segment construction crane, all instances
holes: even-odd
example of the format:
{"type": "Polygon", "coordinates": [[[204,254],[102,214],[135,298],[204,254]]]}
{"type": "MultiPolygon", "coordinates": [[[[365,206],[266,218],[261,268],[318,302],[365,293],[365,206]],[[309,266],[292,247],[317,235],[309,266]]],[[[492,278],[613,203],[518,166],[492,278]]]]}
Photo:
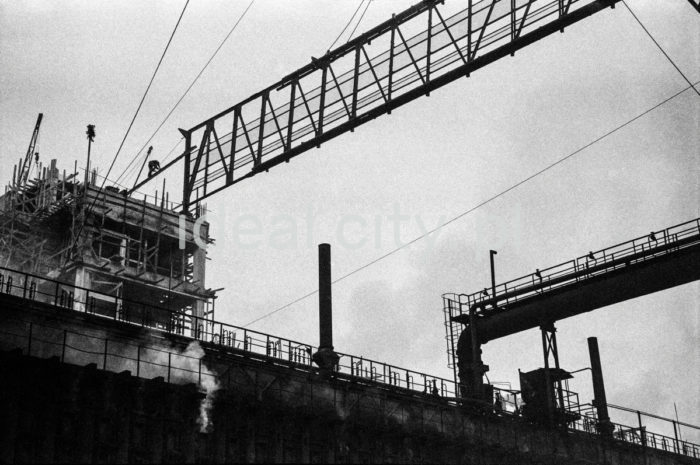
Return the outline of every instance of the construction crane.
{"type": "Polygon", "coordinates": [[[39,113],[25,157],[20,166],[15,181],[15,187],[21,187],[25,185],[28,179],[31,169],[31,165],[35,158],[38,158],[38,153],[34,153],[38,139],[41,124],[43,117],[43,113],[39,113]]]}
{"type": "MultiPolygon", "coordinates": [[[[189,129],[180,129],[185,141],[185,151],[159,170],[160,175],[184,158],[182,209],[187,212],[200,201],[232,185],[269,169],[327,141],[407,103],[496,61],[608,7],[614,7],[618,0],[467,0],[465,8],[450,16],[443,15],[444,0],[423,0],[345,44],[334,49],[268,87],[189,129]]],[[[132,193],[156,176],[152,176],[134,186],[132,193]]]]}

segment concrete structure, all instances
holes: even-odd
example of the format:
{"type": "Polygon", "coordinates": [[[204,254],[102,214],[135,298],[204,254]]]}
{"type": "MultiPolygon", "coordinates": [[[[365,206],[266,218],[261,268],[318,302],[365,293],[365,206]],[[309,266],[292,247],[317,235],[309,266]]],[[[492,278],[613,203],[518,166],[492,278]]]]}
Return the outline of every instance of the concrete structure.
{"type": "Polygon", "coordinates": [[[7,463],[42,461],[52,462],[157,463],[183,462],[442,463],[491,464],[700,464],[683,452],[700,453],[692,444],[669,441],[652,448],[615,439],[604,439],[593,432],[550,429],[526,422],[520,417],[462,406],[454,398],[393,385],[339,372],[328,379],[305,358],[283,357],[200,340],[203,351],[192,350],[192,339],[176,334],[61,307],[3,292],[0,296],[3,317],[0,323],[1,420],[0,461],[7,463]]]}
{"type": "MultiPolygon", "coordinates": [[[[130,300],[177,311],[181,316],[179,324],[188,324],[191,317],[213,317],[213,300],[215,293],[205,287],[206,244],[211,242],[202,209],[197,209],[194,215],[180,215],[166,195],[140,199],[109,185],[102,190],[97,185],[95,172],[81,180],[76,168],[71,174],[59,172],[54,159],[48,168],[38,167],[39,176],[26,182],[12,181],[0,198],[0,266],[44,276],[74,285],[75,294],[66,289],[59,290],[77,311],[89,306],[91,312],[114,316],[118,314],[124,319],[141,318],[139,310],[123,303],[130,300]],[[88,300],[86,290],[96,290],[88,300]]],[[[179,323],[161,320],[170,314],[153,314],[149,316],[164,325],[179,323]]],[[[41,292],[42,281],[37,281],[37,291],[41,292]]]]}

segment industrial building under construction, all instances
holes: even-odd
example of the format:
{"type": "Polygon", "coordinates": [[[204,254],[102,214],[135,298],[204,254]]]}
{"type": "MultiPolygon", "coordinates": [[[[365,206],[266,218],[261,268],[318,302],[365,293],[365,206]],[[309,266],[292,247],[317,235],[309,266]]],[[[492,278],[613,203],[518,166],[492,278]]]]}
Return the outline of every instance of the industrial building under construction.
{"type": "MultiPolygon", "coordinates": [[[[556,328],[558,321],[700,279],[700,218],[675,225],[650,225],[652,232],[630,232],[629,240],[555,264],[532,264],[533,273],[497,283],[491,262],[491,287],[445,293],[442,297],[451,380],[336,350],[333,340],[331,245],[318,245],[319,344],[259,332],[216,320],[217,290],[207,287],[207,245],[213,243],[201,201],[240,181],[252,177],[547,36],[616,5],[617,0],[546,1],[538,8],[529,1],[482,1],[449,18],[441,17],[439,1],[424,0],[244,101],[182,133],[186,148],[171,164],[150,163],[148,174],[130,190],[99,176],[89,159],[84,168],[62,166],[67,160],[52,160],[43,167],[34,147],[43,117],[39,114],[27,153],[17,164],[0,200],[0,312],[0,463],[288,463],[643,464],[700,464],[699,426],[645,412],[638,406],[616,406],[606,401],[605,366],[594,334],[587,340],[595,399],[582,399],[568,384],[577,374],[560,365],[556,328]],[[501,388],[488,381],[482,345],[532,328],[541,330],[543,367],[519,374],[520,388],[501,388]],[[184,163],[182,200],[173,201],[162,185],[153,197],[137,193],[138,188],[172,172],[177,163],[184,163]],[[244,121],[243,107],[254,105],[260,118],[244,121]],[[634,424],[616,422],[616,410],[634,415],[634,424]],[[427,22],[427,27],[405,40],[401,32],[427,22]],[[286,92],[285,103],[274,103],[270,95],[286,92]],[[308,81],[318,77],[322,83],[312,91],[308,81]]],[[[88,145],[94,140],[94,126],[88,126],[88,145]]]]}

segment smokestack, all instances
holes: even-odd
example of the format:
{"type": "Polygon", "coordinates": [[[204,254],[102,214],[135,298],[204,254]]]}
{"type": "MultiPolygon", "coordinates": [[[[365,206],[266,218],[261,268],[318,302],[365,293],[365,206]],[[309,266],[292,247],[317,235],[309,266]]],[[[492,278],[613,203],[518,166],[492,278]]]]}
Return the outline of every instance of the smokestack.
{"type": "Polygon", "coordinates": [[[593,405],[596,407],[598,420],[598,427],[601,435],[611,437],[614,428],[610,421],[607,407],[607,403],[598,345],[596,336],[587,338],[591,363],[592,376],[594,393],[593,405]]]}
{"type": "Polygon", "coordinates": [[[332,322],[332,302],[331,279],[331,249],[330,244],[325,244],[318,245],[319,257],[319,320],[320,338],[319,349],[333,349],[332,322]]]}
{"type": "Polygon", "coordinates": [[[334,352],[332,330],[332,316],[331,267],[331,255],[330,244],[324,244],[318,245],[319,255],[319,350],[313,354],[313,360],[321,369],[321,374],[328,376],[334,369],[340,357],[334,352]]]}

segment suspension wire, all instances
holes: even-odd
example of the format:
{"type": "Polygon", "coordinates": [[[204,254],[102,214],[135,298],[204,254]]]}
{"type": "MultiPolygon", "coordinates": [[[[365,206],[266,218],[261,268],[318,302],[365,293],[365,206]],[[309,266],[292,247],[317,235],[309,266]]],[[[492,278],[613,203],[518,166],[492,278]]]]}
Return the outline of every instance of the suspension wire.
{"type": "Polygon", "coordinates": [[[372,1],[373,0],[368,0],[364,9],[353,30],[348,38],[347,42],[349,42],[352,38],[355,32],[362,21],[368,8],[372,1]]]}
{"type": "MultiPolygon", "coordinates": [[[[161,65],[174,36],[176,32],[190,0],[186,0],[186,2],[175,26],[172,32],[164,50],[152,75],[149,83],[141,99],[124,136],[105,176],[105,182],[108,177],[121,151],[130,131],[141,108],[149,91],[157,73],[161,65]]],[[[104,181],[100,189],[101,191],[104,186],[104,181]]]]}
{"type": "MultiPolygon", "coordinates": [[[[123,138],[106,174],[104,175],[103,180],[96,196],[92,203],[88,206],[87,213],[94,207],[96,201],[103,189],[112,170],[131,129],[137,116],[154,81],[156,75],[160,67],[183,17],[190,0],[186,0],[185,4],[182,10],[175,26],[163,51],[156,67],[152,75],[148,85],[142,97],[123,138]]],[[[84,222],[75,236],[75,240],[77,241],[84,227],[84,222]]],[[[87,191],[87,184],[85,187],[87,191]]]]}
{"type": "MultiPolygon", "coordinates": [[[[335,284],[377,263],[424,238],[442,228],[451,224],[534,179],[560,164],[570,159],[599,142],[645,116],[689,90],[700,82],[699,81],[683,89],[632,118],[581,147],[512,185],[506,189],[498,193],[419,236],[351,271],[332,281],[335,284]]],[[[264,319],[285,309],[318,293],[318,290],[314,290],[294,300],[243,325],[244,328],[264,319]]]]}
{"type": "Polygon", "coordinates": [[[692,88],[698,96],[700,96],[700,92],[682,71],[654,37],[644,25],[638,17],[634,12],[629,6],[625,0],[622,1],[622,2],[629,12],[658,48],[661,52],[668,60],[678,72],[692,88]]]}
{"type": "Polygon", "coordinates": [[[117,179],[121,179],[136,160],[163,126],[182,101],[188,94],[192,88],[210,64],[226,42],[246,15],[256,0],[251,0],[247,7],[232,27],[211,56],[182,95],[170,110],[152,134],[137,153],[136,157],[130,162],[122,173],[117,179]]]}
{"type": "Polygon", "coordinates": [[[361,0],[358,6],[347,23],[336,38],[331,44],[328,48],[330,51],[333,47],[338,41],[342,35],[347,29],[350,25],[362,6],[365,1],[366,0],[361,0]]]}

